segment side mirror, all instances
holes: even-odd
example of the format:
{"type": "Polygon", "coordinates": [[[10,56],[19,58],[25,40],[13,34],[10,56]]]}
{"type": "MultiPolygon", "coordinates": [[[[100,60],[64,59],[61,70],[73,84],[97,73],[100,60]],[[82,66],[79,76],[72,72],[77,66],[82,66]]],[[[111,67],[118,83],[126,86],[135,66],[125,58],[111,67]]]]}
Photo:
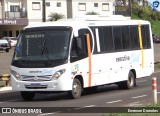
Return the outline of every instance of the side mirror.
{"type": "Polygon", "coordinates": [[[80,37],[76,37],[76,43],[77,47],[81,49],[82,47],[82,38],[80,37]]]}

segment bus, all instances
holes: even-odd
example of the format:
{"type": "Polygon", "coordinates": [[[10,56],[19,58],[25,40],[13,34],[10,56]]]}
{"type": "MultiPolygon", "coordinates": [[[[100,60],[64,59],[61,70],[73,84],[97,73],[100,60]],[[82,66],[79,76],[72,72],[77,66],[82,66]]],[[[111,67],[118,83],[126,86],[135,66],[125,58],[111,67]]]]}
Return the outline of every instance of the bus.
{"type": "Polygon", "coordinates": [[[24,100],[33,100],[36,93],[50,93],[67,92],[69,96],[75,99],[81,97],[83,91],[92,91],[98,89],[96,87],[111,84],[116,84],[121,89],[131,89],[136,86],[136,79],[150,76],[154,71],[154,57],[151,25],[149,21],[141,20],[133,20],[119,15],[107,16],[100,16],[96,15],[94,16],[86,16],[52,22],[44,22],[44,23],[26,26],[19,34],[18,40],[12,60],[10,68],[11,83],[13,91],[19,91],[24,100]]]}

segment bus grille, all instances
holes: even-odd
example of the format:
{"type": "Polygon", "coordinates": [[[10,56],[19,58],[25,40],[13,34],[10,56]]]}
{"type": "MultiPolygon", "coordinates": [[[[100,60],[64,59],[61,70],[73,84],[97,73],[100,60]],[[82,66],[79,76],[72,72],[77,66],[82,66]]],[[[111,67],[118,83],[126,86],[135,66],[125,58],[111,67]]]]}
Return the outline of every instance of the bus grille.
{"type": "Polygon", "coordinates": [[[52,79],[52,75],[48,75],[38,76],[30,76],[22,75],[22,81],[50,81],[52,79]]]}

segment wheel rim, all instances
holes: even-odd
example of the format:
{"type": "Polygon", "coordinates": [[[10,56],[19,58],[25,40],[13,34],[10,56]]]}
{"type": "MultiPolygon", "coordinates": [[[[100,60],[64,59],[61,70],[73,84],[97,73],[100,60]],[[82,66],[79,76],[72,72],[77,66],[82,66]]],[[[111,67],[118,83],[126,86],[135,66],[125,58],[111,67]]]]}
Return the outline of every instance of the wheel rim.
{"type": "Polygon", "coordinates": [[[75,96],[79,96],[80,92],[80,85],[76,83],[74,83],[73,88],[73,92],[75,96]]]}

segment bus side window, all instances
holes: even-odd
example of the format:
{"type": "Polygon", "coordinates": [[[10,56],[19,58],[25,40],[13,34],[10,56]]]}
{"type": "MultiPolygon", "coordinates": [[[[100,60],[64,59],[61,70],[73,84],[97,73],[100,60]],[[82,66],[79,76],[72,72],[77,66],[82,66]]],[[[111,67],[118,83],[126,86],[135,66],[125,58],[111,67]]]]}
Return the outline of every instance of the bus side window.
{"type": "MultiPolygon", "coordinates": [[[[90,35],[89,30],[85,29],[82,29],[77,32],[79,32],[79,36],[74,38],[73,39],[72,43],[71,56],[71,62],[73,62],[87,57],[88,55],[87,49],[87,45],[86,34],[88,34],[89,33],[90,35]]],[[[92,47],[92,44],[91,45],[92,47]]]]}
{"type": "Polygon", "coordinates": [[[139,37],[138,32],[138,26],[130,26],[130,31],[131,41],[131,45],[132,49],[140,49],[139,37]]]}
{"type": "Polygon", "coordinates": [[[72,44],[71,55],[71,62],[73,62],[84,58],[87,57],[86,41],[86,39],[81,36],[73,38],[72,44]]]}

